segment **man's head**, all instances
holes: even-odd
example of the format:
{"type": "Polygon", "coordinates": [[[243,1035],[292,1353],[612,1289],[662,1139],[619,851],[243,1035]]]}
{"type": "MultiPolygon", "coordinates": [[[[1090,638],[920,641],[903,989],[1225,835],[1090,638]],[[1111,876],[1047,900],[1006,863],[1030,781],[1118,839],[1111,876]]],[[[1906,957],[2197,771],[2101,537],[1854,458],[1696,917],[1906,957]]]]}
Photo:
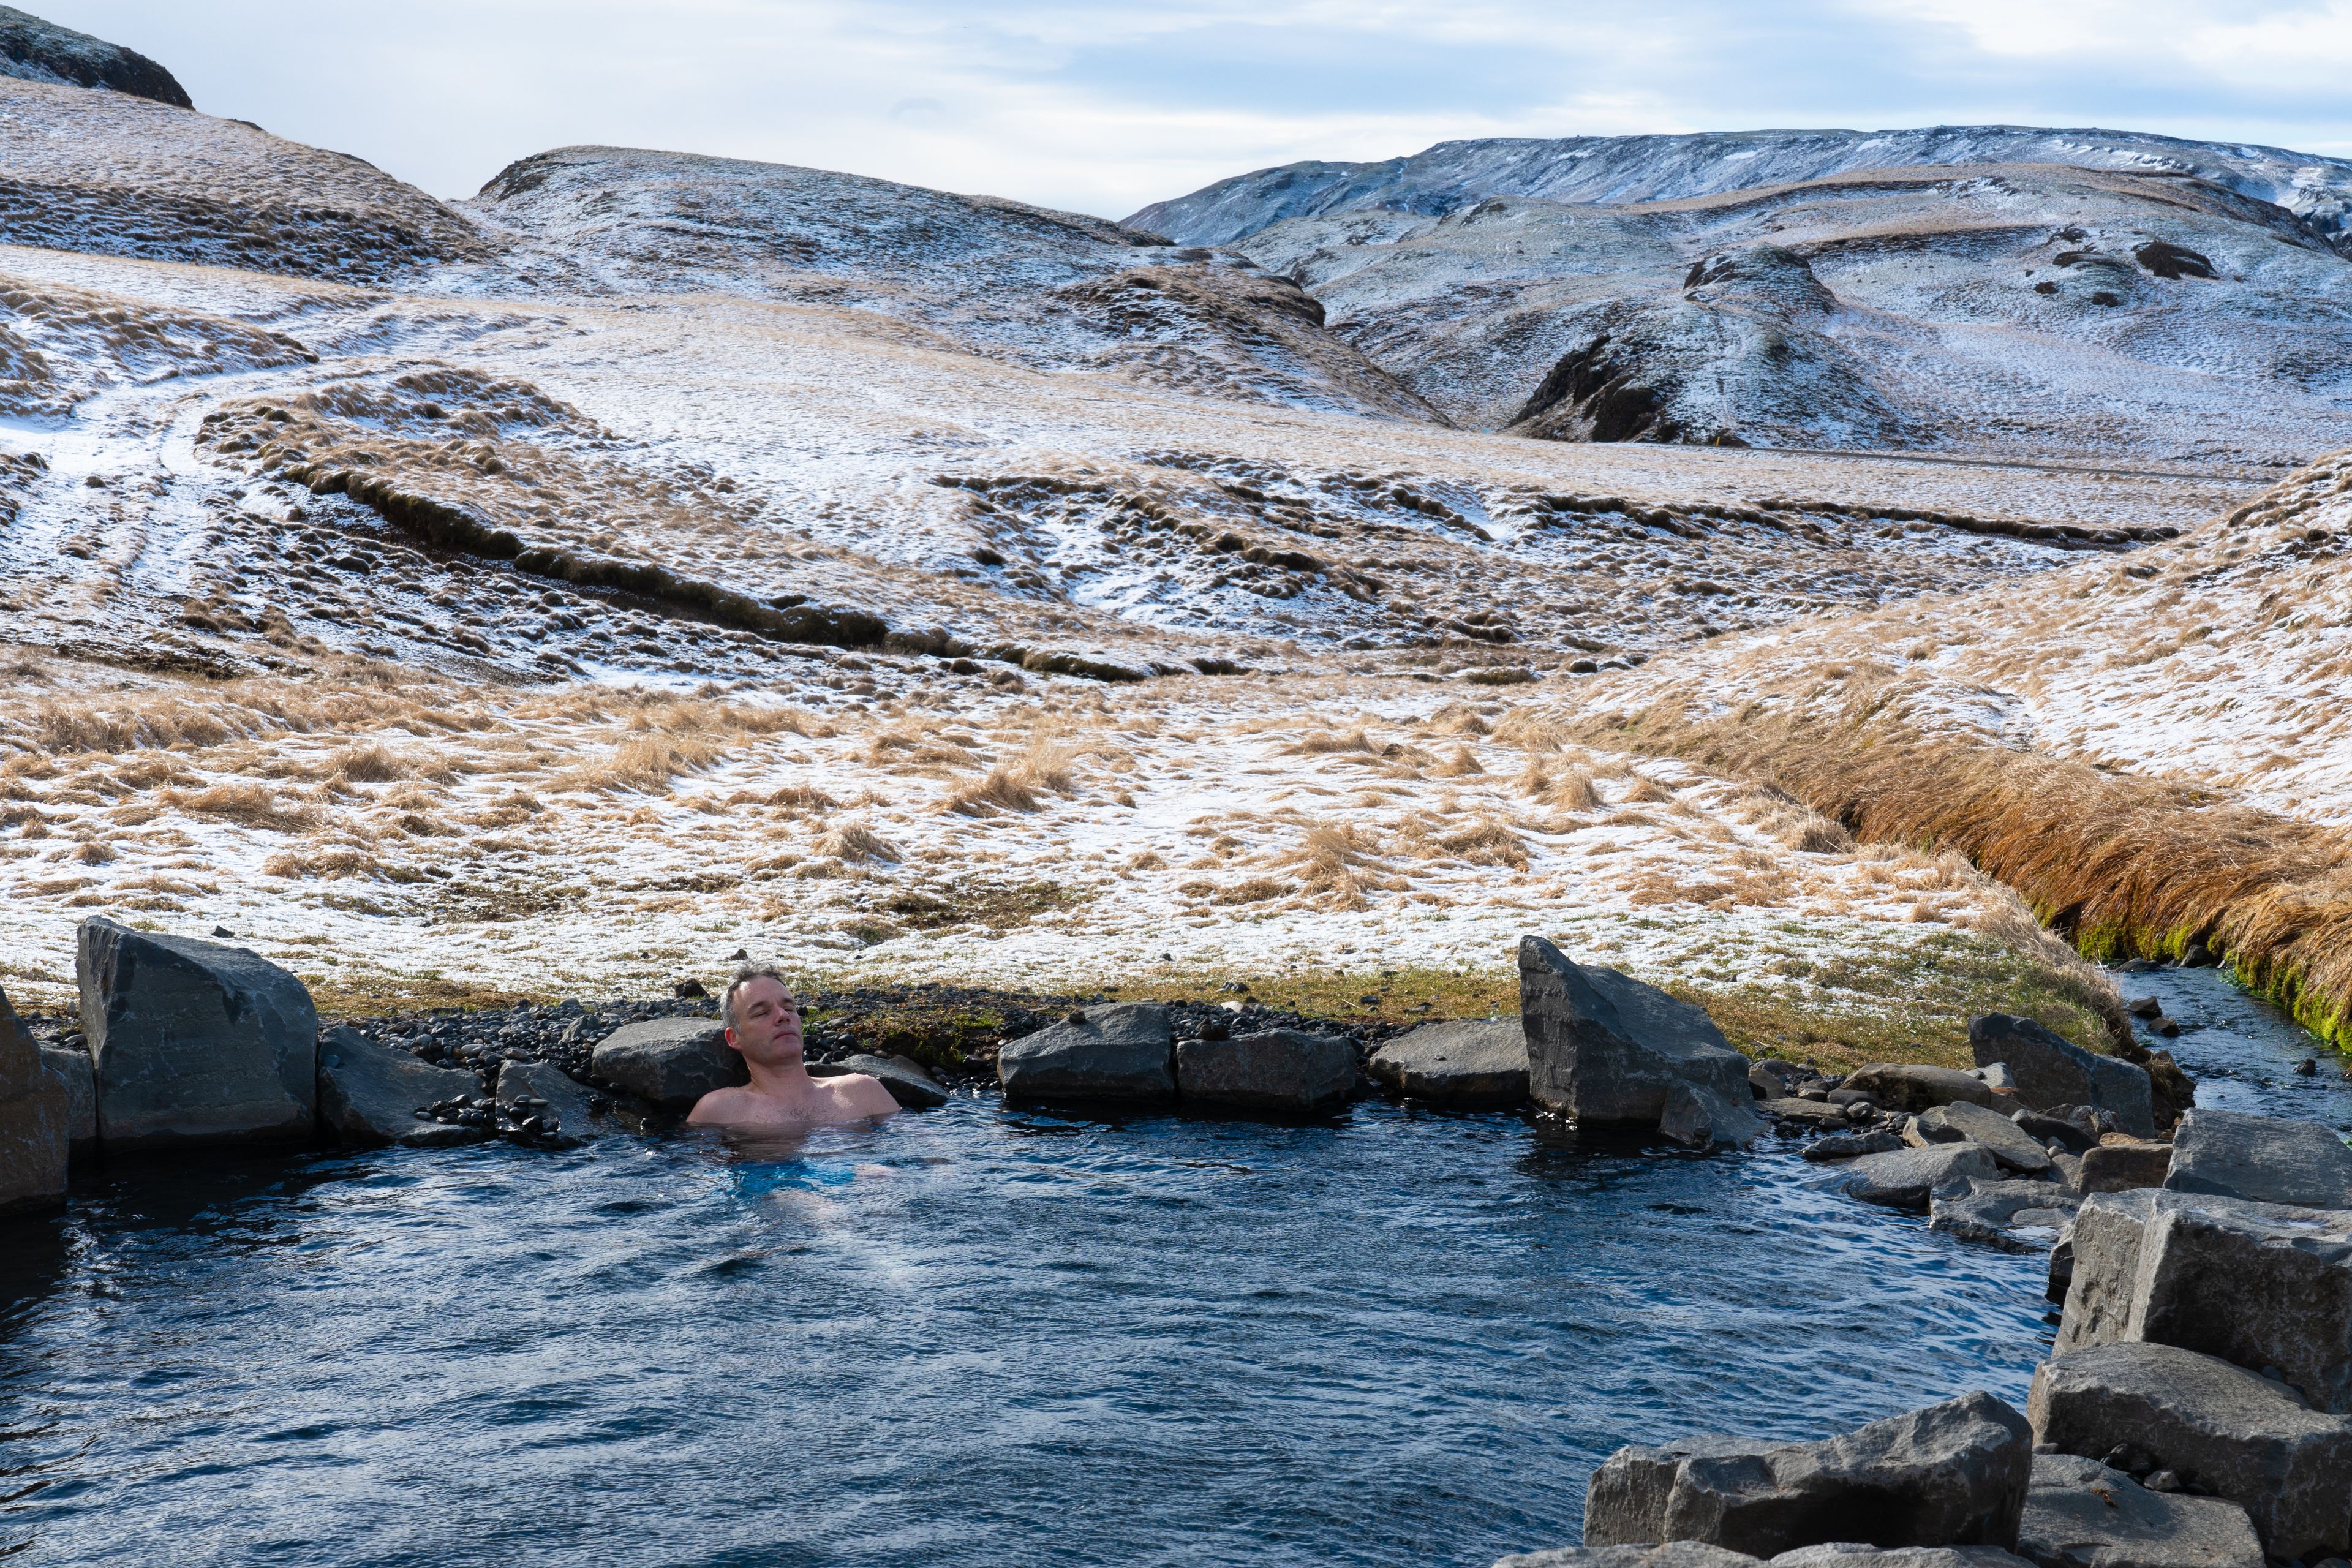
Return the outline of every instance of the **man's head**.
{"type": "Polygon", "coordinates": [[[796,1000],[781,973],[772,965],[755,964],[740,969],[723,994],[720,1012],[727,1027],[726,1038],[750,1063],[778,1068],[803,1057],[803,1046],[796,1000]]]}

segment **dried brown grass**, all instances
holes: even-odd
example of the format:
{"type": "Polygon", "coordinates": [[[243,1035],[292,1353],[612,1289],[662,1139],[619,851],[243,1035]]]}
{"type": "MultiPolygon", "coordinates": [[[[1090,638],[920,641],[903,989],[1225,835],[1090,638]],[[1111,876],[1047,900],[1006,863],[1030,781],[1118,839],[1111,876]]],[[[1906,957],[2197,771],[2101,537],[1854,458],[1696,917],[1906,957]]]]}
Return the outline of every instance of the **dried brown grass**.
{"type": "Polygon", "coordinates": [[[306,830],[318,825],[319,814],[313,807],[284,805],[267,788],[257,784],[219,784],[197,793],[167,789],[160,798],[163,805],[188,814],[207,816],[249,827],[288,833],[306,830]]]}

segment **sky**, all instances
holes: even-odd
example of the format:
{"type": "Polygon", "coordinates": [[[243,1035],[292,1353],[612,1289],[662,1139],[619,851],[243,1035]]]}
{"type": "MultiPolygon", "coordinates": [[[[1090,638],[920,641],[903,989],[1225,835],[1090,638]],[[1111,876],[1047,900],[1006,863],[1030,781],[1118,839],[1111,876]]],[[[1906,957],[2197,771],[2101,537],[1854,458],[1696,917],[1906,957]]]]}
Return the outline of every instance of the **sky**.
{"type": "Polygon", "coordinates": [[[1117,217],[1230,174],[1300,159],[1378,160],[1455,138],[1998,122],[2144,131],[2352,155],[2352,0],[1650,0],[1639,5],[1485,0],[1171,0],[1130,4],[950,4],[940,0],[19,0],[22,8],[146,53],[174,72],[201,110],[359,156],[444,198],[468,195],[509,162],[559,145],[590,142],[663,148],[817,166],[1117,217]]]}

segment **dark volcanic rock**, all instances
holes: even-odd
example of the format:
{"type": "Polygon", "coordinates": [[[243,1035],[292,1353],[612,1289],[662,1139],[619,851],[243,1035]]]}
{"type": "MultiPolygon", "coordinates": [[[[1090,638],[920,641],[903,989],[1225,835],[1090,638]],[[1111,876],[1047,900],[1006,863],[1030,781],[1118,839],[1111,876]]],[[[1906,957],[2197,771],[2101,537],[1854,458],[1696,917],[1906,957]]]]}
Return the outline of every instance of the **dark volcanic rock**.
{"type": "Polygon", "coordinates": [[[440,1145],[473,1142],[488,1135],[484,1130],[421,1119],[416,1113],[436,1102],[480,1094],[482,1085],[474,1073],[432,1067],[404,1050],[375,1044],[347,1026],[329,1030],[319,1044],[319,1109],[320,1123],[343,1143],[365,1147],[388,1144],[440,1145]]]}
{"type": "Polygon", "coordinates": [[[1686,1146],[1703,1148],[1715,1146],[1745,1147],[1764,1135],[1769,1124],[1755,1111],[1753,1100],[1744,1096],[1732,1100],[1712,1089],[1680,1081],[1669,1089],[1659,1123],[1660,1133],[1686,1146]]]}
{"type": "Polygon", "coordinates": [[[1302,1114],[1329,1108],[1343,1101],[1357,1081],[1357,1058],[1351,1043],[1339,1037],[1283,1030],[1240,1036],[1222,1040],[1187,1039],[1178,1043],[1175,1053],[1178,1092],[1186,1104],[1302,1114]]]}
{"type": "Polygon", "coordinates": [[[2118,1192],[2165,1185],[2174,1146],[2162,1142],[2109,1138],[2083,1154],[2079,1185],[2084,1194],[2118,1192]]]}
{"type": "Polygon", "coordinates": [[[1164,1103],[1175,1099],[1174,1045],[1166,1009],[1156,1004],[1138,1003],[1087,1008],[1076,1021],[1066,1020],[1005,1045],[998,1054],[999,1079],[1008,1098],[1046,1100],[1164,1103]]]}
{"type": "Polygon", "coordinates": [[[2049,1152],[2012,1121],[1993,1110],[1963,1101],[1937,1107],[1919,1116],[1919,1134],[1932,1142],[1970,1142],[1984,1147],[2002,1166],[2030,1177],[2047,1173],[2053,1167],[2049,1152]]]}
{"type": "Polygon", "coordinates": [[[593,1135],[589,1089],[559,1069],[544,1063],[509,1060],[501,1068],[497,1083],[497,1104],[511,1121],[520,1122],[534,1118],[542,1125],[536,1135],[541,1142],[560,1147],[581,1143],[593,1135]]]}
{"type": "Polygon", "coordinates": [[[1984,1080],[1966,1072],[1920,1064],[1876,1064],[1860,1068],[1845,1079],[1844,1089],[1867,1096],[1887,1108],[1919,1113],[1957,1102],[1990,1108],[1994,1097],[1984,1080]]]}
{"type": "Polygon", "coordinates": [[[128,48],[61,26],[13,7],[0,6],[0,76],[78,87],[106,89],[183,108],[193,108],[190,98],[170,72],[158,63],[128,48]]]}
{"type": "Polygon", "coordinates": [[[950,1093],[917,1064],[903,1057],[887,1058],[858,1052],[833,1063],[809,1067],[812,1076],[835,1076],[853,1073],[873,1076],[884,1084],[902,1109],[919,1110],[934,1108],[946,1103],[950,1093]]]}
{"type": "Polygon", "coordinates": [[[2352,1151],[2334,1131],[2317,1122],[2210,1110],[2190,1110],[2176,1132],[2168,1171],[2161,1184],[2175,1191],[2213,1194],[2262,1202],[2334,1209],[2352,1208],[2352,1151]]]}
{"type": "Polygon", "coordinates": [[[2221,1498],[2182,1496],[2148,1490],[2130,1477],[2092,1458],[2065,1454],[2037,1454],[2019,1534],[2018,1553],[2043,1568],[2264,1568],[2262,1547],[2244,1509],[2221,1498]]]}
{"type": "Polygon", "coordinates": [[[1705,1436],[1652,1448],[1622,1448],[1602,1464],[1589,1484],[1585,1527],[1587,1543],[1602,1545],[1672,1540],[1702,1542],[1762,1556],[1834,1541],[1881,1546],[2014,1545],[2030,1473],[2032,1435],[2026,1419],[1997,1398],[1977,1392],[1815,1443],[1797,1445],[1705,1436]]]}
{"type": "Polygon", "coordinates": [[[1849,1164],[1840,1184],[1849,1195],[1874,1204],[1926,1213],[1933,1196],[1964,1193],[1969,1182],[1994,1182],[2000,1170],[1989,1152],[1978,1145],[1963,1142],[1864,1155],[1849,1164]]]}
{"type": "Polygon", "coordinates": [[[1384,1043],[1366,1064],[1370,1076],[1402,1095],[1464,1107],[1506,1107],[1522,1104],[1528,1099],[1528,1054],[1522,1022],[1517,1017],[1495,1020],[1469,1020],[1425,1025],[1384,1043]]]}
{"type": "Polygon", "coordinates": [[[2131,1063],[2085,1051],[2031,1019],[1991,1013],[1970,1021],[1970,1044],[1978,1066],[2006,1063],[2023,1102],[2038,1110],[2062,1105],[2087,1105],[2114,1114],[2121,1130],[2142,1139],[2155,1133],[2153,1094],[2148,1071],[2131,1063]]]}
{"type": "Polygon", "coordinates": [[[1521,1015],[1528,1054],[1531,1094],[1538,1103],[1587,1123],[1634,1122],[1655,1126],[1667,1108],[1668,1090],[1680,1082],[1712,1090],[1732,1104],[1752,1101],[1747,1058],[1732,1049],[1705,1011],[1606,967],[1577,965],[1540,937],[1528,936],[1519,944],[1521,1015]]]}
{"type": "Polygon", "coordinates": [[[43,1067],[43,1055],[0,990],[0,1212],[46,1208],[62,1203],[66,1190],[69,1144],[68,1104],[65,1085],[43,1067]]]}
{"type": "Polygon", "coordinates": [[[245,949],[136,931],[96,916],[80,927],[77,965],[82,1024],[95,1068],[100,1140],[110,1149],[124,1150],[186,1142],[306,1142],[315,1134],[317,1016],[310,995],[297,977],[245,949]]]}
{"type": "Polygon", "coordinates": [[[87,1051],[79,1046],[69,1047],[43,1046],[40,1052],[43,1068],[58,1081],[66,1098],[66,1114],[70,1156],[79,1160],[95,1152],[97,1145],[97,1095],[93,1064],[87,1051]]]}
{"type": "Polygon", "coordinates": [[[749,1076],[740,1055],[725,1043],[725,1027],[714,1019],[697,1017],[653,1018],[614,1029],[593,1047],[590,1068],[593,1078],[667,1110],[689,1110],[702,1096],[716,1089],[748,1083],[749,1076]]]}

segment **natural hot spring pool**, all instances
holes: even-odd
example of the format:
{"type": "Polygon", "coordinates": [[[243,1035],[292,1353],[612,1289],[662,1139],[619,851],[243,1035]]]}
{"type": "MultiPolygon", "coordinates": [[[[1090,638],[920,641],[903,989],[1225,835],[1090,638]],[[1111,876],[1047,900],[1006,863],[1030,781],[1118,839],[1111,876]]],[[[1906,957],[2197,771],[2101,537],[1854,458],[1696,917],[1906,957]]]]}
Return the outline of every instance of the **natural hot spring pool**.
{"type": "Polygon", "coordinates": [[[1148,1117],[1112,1126],[965,1099],[870,1133],[829,1135],[791,1163],[732,1163],[702,1142],[615,1140],[560,1155],[492,1146],[102,1173],[62,1217],[14,1226],[6,1237],[5,1535],[36,1561],[197,1564],[1485,1564],[1505,1551],[1574,1540],[1589,1471],[1618,1444],[1710,1428],[1816,1436],[1978,1386],[2021,1399],[2045,1343],[2042,1259],[1967,1246],[1822,1190],[1789,1143],[1743,1157],[1546,1147],[1517,1117],[1423,1114],[1371,1101],[1336,1124],[1306,1128],[1148,1117]]]}

